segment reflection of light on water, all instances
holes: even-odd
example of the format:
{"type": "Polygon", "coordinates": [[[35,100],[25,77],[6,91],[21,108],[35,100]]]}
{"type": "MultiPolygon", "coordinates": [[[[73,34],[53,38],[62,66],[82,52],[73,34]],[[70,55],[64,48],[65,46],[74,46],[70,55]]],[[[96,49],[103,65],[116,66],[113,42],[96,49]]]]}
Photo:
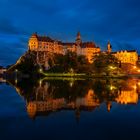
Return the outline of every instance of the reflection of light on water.
{"type": "Polygon", "coordinates": [[[113,90],[113,86],[110,86],[110,90],[113,90]]]}
{"type": "Polygon", "coordinates": [[[70,81],[69,85],[71,86],[69,87],[72,87],[74,83],[73,81],[70,81]]]}
{"type": "Polygon", "coordinates": [[[42,80],[39,80],[39,84],[41,87],[42,83],[42,80]]]}
{"type": "Polygon", "coordinates": [[[138,101],[138,95],[135,91],[134,93],[133,90],[131,91],[122,91],[122,92],[116,99],[117,103],[125,104],[134,103],[136,104],[138,101]]]}
{"type": "Polygon", "coordinates": [[[43,72],[42,68],[40,68],[39,71],[40,73],[43,72]]]}
{"type": "Polygon", "coordinates": [[[18,82],[18,80],[16,78],[15,81],[16,85],[18,82]]]}
{"type": "Polygon", "coordinates": [[[30,118],[34,118],[36,114],[37,108],[37,102],[29,102],[27,105],[27,112],[30,118]]]}
{"type": "Polygon", "coordinates": [[[107,111],[110,112],[111,108],[112,107],[111,102],[107,102],[107,111]]]}
{"type": "Polygon", "coordinates": [[[116,99],[117,103],[124,104],[136,104],[138,101],[138,97],[139,99],[137,91],[137,87],[140,86],[140,82],[139,82],[135,79],[128,79],[125,85],[127,86],[125,87],[126,86],[122,87],[121,92],[118,93],[120,93],[116,99]]]}
{"type": "MultiPolygon", "coordinates": [[[[37,98],[36,96],[34,102],[38,104],[38,108],[33,104],[28,104],[27,109],[27,111],[29,111],[30,116],[35,116],[37,110],[38,111],[45,111],[51,111],[58,110],[65,107],[68,109],[75,109],[81,107],[81,109],[93,110],[94,109],[99,106],[104,100],[107,104],[107,110],[110,111],[112,106],[114,105],[110,103],[112,102],[116,102],[120,104],[130,104],[135,103],[135,105],[138,101],[138,93],[137,89],[140,88],[140,80],[136,79],[128,79],[127,81],[121,80],[109,81],[109,84],[106,85],[105,88],[101,89],[101,96],[98,95],[98,90],[96,93],[96,89],[100,83],[101,84],[104,85],[105,81],[98,83],[96,84],[98,85],[92,86],[94,85],[96,81],[91,81],[90,85],[88,85],[90,83],[86,83],[76,82],[75,78],[69,78],[65,79],[63,78],[61,79],[62,83],[62,85],[58,81],[59,85],[54,84],[52,90],[50,90],[49,86],[54,83],[52,82],[49,83],[49,80],[60,80],[55,77],[46,81],[44,82],[40,79],[38,79],[37,84],[35,89],[34,87],[35,93],[42,93],[37,100],[38,95],[37,98]],[[63,81],[67,81],[67,85],[66,83],[67,88],[66,90],[70,90],[70,92],[75,94],[70,94],[65,100],[65,96],[61,95],[63,96],[60,98],[61,101],[59,103],[59,99],[58,99],[54,99],[57,98],[52,94],[57,92],[61,93],[61,90],[63,90],[63,84],[66,84],[63,81]],[[75,88],[72,86],[76,87],[81,88],[81,91],[80,91],[83,95],[79,97],[79,95],[73,98],[74,97],[72,96],[77,94],[75,88]],[[83,87],[83,84],[86,84],[87,88],[83,87]],[[55,90],[55,88],[58,88],[59,86],[60,90],[55,90]],[[109,93],[109,96],[105,96],[108,95],[109,93]],[[45,83],[46,82],[47,86],[45,83]]],[[[15,79],[15,83],[19,82],[16,77],[15,79]]],[[[23,91],[21,90],[20,90],[16,89],[19,93],[23,91]]],[[[17,84],[15,84],[15,86],[20,86],[17,84]]]]}
{"type": "Polygon", "coordinates": [[[71,79],[69,83],[69,85],[71,88],[74,84],[74,81],[76,80],[72,79],[71,79]]]}

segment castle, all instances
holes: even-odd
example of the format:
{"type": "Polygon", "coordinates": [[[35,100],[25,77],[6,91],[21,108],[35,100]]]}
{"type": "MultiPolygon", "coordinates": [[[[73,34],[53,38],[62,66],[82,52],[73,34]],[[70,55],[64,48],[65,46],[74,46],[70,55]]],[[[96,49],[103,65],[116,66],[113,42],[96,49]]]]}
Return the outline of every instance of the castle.
{"type": "Polygon", "coordinates": [[[138,54],[136,50],[123,50],[115,52],[112,52],[112,47],[110,43],[111,42],[108,42],[107,47],[107,52],[106,53],[114,55],[121,63],[122,64],[129,64],[133,66],[136,66],[138,61],[138,54]]]}
{"type": "MultiPolygon", "coordinates": [[[[78,33],[75,42],[71,43],[67,42],[63,42],[56,40],[53,39],[49,37],[45,36],[40,36],[35,33],[31,36],[29,40],[28,45],[30,51],[43,52],[43,53],[48,55],[47,52],[54,54],[60,54],[64,55],[65,54],[69,51],[77,53],[77,55],[84,55],[87,59],[89,63],[93,63],[94,54],[95,55],[100,54],[101,50],[99,46],[98,48],[94,42],[82,42],[81,36],[79,31],[78,33]]],[[[125,63],[133,65],[136,65],[138,60],[138,55],[137,51],[133,50],[127,50],[115,52],[112,52],[112,47],[110,43],[111,42],[108,42],[107,49],[106,53],[109,53],[115,56],[122,64],[125,63]]],[[[44,58],[45,62],[47,59],[45,56],[44,58]]]]}
{"type": "Polygon", "coordinates": [[[136,50],[126,50],[122,51],[112,52],[112,56],[113,55],[118,58],[118,60],[122,61],[120,62],[124,64],[125,63],[130,64],[135,66],[137,64],[138,58],[138,54],[136,50]]]}
{"type": "Polygon", "coordinates": [[[54,40],[49,37],[43,36],[38,36],[37,33],[33,34],[29,40],[28,47],[29,45],[29,50],[32,51],[36,51],[47,52],[57,54],[63,54],[63,55],[67,53],[69,51],[77,53],[77,55],[82,55],[86,56],[87,60],[88,58],[89,63],[92,63],[93,61],[93,59],[94,55],[98,54],[101,51],[99,47],[98,48],[94,42],[82,42],[80,32],[78,32],[76,39],[76,41],[72,43],[67,43],[69,42],[65,43],[60,41],[54,40]]]}

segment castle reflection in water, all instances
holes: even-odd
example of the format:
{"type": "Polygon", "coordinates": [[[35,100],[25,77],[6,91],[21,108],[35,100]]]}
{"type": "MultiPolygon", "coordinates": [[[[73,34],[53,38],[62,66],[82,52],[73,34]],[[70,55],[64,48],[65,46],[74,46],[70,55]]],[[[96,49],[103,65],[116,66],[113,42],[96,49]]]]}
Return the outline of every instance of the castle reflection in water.
{"type": "Polygon", "coordinates": [[[118,79],[113,79],[107,80],[107,79],[85,80],[76,80],[72,79],[64,80],[50,80],[46,79],[46,80],[39,81],[34,83],[32,83],[28,80],[16,83],[12,82],[12,83],[16,89],[19,94],[25,98],[26,104],[27,112],[30,118],[34,118],[38,116],[46,116],[54,112],[64,110],[71,110],[75,111],[76,117],[77,118],[81,117],[80,116],[80,112],[83,111],[92,111],[97,108],[103,103],[107,104],[106,105],[107,110],[110,111],[112,106],[112,103],[115,102],[119,104],[137,104],[139,99],[140,91],[140,80],[138,79],[124,79],[126,80],[118,79]]]}

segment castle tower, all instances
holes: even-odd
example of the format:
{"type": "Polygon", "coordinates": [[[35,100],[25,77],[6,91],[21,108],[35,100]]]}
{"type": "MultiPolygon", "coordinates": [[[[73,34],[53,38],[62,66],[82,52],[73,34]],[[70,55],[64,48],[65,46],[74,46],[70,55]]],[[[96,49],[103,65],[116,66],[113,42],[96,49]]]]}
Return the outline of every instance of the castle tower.
{"type": "Polygon", "coordinates": [[[31,51],[37,50],[38,48],[38,37],[37,33],[36,33],[32,34],[32,35],[29,40],[28,45],[28,49],[31,51]]]}
{"type": "Polygon", "coordinates": [[[80,46],[82,42],[80,32],[77,33],[76,41],[76,45],[79,46],[80,46]]]}
{"type": "Polygon", "coordinates": [[[108,41],[107,48],[107,52],[110,53],[112,52],[112,47],[110,43],[110,41],[108,41]]]}

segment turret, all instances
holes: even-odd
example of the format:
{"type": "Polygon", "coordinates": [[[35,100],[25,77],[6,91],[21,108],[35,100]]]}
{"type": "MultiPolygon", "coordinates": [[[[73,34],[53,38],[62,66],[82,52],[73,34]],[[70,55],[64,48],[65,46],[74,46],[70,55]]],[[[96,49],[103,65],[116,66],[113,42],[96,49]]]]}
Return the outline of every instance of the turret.
{"type": "Polygon", "coordinates": [[[32,34],[32,35],[29,40],[28,45],[28,49],[31,51],[33,51],[37,49],[38,47],[38,37],[37,33],[36,33],[32,34]]]}
{"type": "Polygon", "coordinates": [[[110,41],[108,41],[107,48],[107,52],[110,53],[112,52],[112,47],[110,43],[110,41]]]}
{"type": "Polygon", "coordinates": [[[80,46],[82,42],[80,32],[77,33],[76,41],[76,45],[79,46],[80,46]]]}

